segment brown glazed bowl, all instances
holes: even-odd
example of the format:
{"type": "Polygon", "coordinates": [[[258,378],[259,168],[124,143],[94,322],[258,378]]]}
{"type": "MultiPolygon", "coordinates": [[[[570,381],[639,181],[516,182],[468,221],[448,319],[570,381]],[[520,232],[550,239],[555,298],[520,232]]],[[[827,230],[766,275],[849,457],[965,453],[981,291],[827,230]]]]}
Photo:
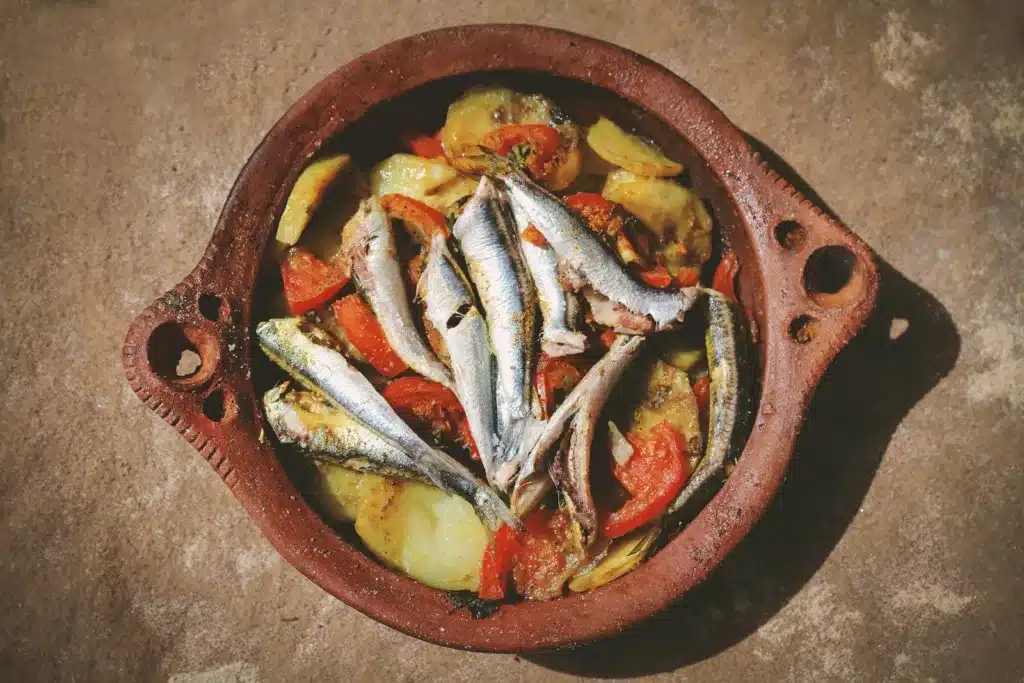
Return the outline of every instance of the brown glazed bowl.
{"type": "MultiPolygon", "coordinates": [[[[413,636],[447,646],[484,651],[523,651],[572,645],[610,635],[665,608],[706,576],[753,527],[782,481],[812,392],[833,358],[862,325],[874,304],[879,279],[867,245],[796,193],[758,158],[737,128],[712,103],[681,78],[649,60],[617,46],[562,31],[524,25],[479,25],[442,29],[390,43],[338,69],[309,91],[277,122],[247,162],[228,197],[205,255],[189,277],[146,309],[131,325],[122,351],[127,380],[143,402],[179,432],[212,465],[269,540],[292,565],[331,594],[374,619],[413,636]],[[398,135],[392,121],[444,115],[438,104],[475,79],[526,80],[524,87],[563,93],[562,101],[602,100],[619,110],[687,166],[696,191],[706,200],[740,263],[739,294],[760,335],[761,394],[749,441],[729,479],[713,499],[666,547],[631,573],[592,592],[544,602],[506,605],[488,618],[473,620],[465,609],[454,611],[445,594],[386,569],[331,529],[303,499],[267,437],[260,407],[260,358],[253,358],[253,307],[261,261],[293,183],[314,152],[340,139],[356,147],[398,135]],[[185,349],[198,354],[202,364],[194,374],[180,378],[174,370],[185,349]]],[[[356,158],[377,152],[353,150],[356,158]]]]}

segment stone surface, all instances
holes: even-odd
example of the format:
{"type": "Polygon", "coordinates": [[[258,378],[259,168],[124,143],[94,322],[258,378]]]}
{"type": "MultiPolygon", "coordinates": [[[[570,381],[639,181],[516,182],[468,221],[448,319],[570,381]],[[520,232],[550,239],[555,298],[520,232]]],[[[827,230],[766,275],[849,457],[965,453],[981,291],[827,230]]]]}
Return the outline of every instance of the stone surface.
{"type": "Polygon", "coordinates": [[[1017,642],[1024,625],[1024,584],[1019,580],[1024,441],[1024,283],[1016,263],[1024,248],[1024,6],[1014,2],[760,3],[723,0],[581,6],[391,3],[269,3],[240,0],[225,3],[9,2],[0,5],[0,207],[6,249],[0,251],[2,352],[0,502],[3,523],[0,668],[14,680],[240,681],[315,680],[566,680],[654,674],[654,680],[1020,681],[1024,664],[1017,642]],[[878,314],[824,381],[786,484],[767,518],[710,581],[660,618],[596,649],[524,658],[451,652],[389,631],[327,596],[279,559],[216,476],[175,432],[139,403],[122,378],[119,351],[126,325],[146,304],[182,278],[199,258],[225,195],[247,155],[288,104],[338,64],[390,39],[441,25],[480,21],[524,21],[568,28],[637,49],[687,78],[795,173],[885,259],[878,314]]]}

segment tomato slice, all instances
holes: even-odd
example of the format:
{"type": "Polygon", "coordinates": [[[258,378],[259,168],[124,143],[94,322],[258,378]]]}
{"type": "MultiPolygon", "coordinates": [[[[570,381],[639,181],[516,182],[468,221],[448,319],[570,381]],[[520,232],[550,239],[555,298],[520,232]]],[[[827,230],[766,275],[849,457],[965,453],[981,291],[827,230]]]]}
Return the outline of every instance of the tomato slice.
{"type": "Polygon", "coordinates": [[[449,234],[445,217],[441,212],[420,201],[405,195],[395,193],[384,195],[380,200],[381,206],[388,215],[403,221],[407,229],[415,240],[422,245],[427,246],[435,234],[440,234],[447,239],[449,234]]]}
{"type": "Polygon", "coordinates": [[[677,273],[675,277],[675,284],[681,287],[690,287],[699,284],[700,276],[699,269],[687,267],[682,267],[677,273]]]}
{"type": "Polygon", "coordinates": [[[427,158],[441,158],[445,157],[445,152],[441,140],[436,135],[430,135],[420,134],[407,136],[404,141],[409,150],[416,156],[427,158]]]}
{"type": "Polygon", "coordinates": [[[597,193],[579,192],[567,197],[565,201],[568,206],[579,213],[600,213],[610,217],[615,208],[616,204],[597,193]]]}
{"type": "Polygon", "coordinates": [[[499,600],[505,598],[509,579],[519,547],[518,535],[512,527],[504,525],[497,530],[492,541],[485,550],[480,572],[480,583],[478,593],[481,598],[493,600],[499,600]]]}
{"type": "Polygon", "coordinates": [[[620,537],[640,527],[663,514],[666,509],[682,488],[690,474],[688,462],[685,457],[685,442],[681,434],[666,421],[653,428],[648,438],[641,438],[631,433],[626,437],[634,447],[634,454],[624,465],[614,464],[614,475],[632,496],[623,506],[606,517],[602,529],[603,534],[610,539],[620,537]]]}
{"type": "Polygon", "coordinates": [[[306,249],[293,247],[288,252],[280,267],[284,290],[292,315],[299,315],[325,304],[342,290],[351,277],[342,269],[319,259],[306,249]]]}
{"type": "Polygon", "coordinates": [[[518,535],[518,545],[512,570],[516,591],[527,598],[540,600],[553,598],[560,594],[567,579],[566,572],[568,557],[566,550],[570,544],[570,516],[563,510],[540,509],[523,518],[524,531],[518,535]]]}
{"type": "Polygon", "coordinates": [[[611,348],[618,336],[618,333],[611,329],[607,329],[600,333],[599,339],[600,343],[606,350],[611,348]]]}
{"type": "Polygon", "coordinates": [[[639,272],[639,276],[641,280],[652,287],[661,288],[665,288],[669,286],[673,283],[673,279],[668,270],[663,266],[655,266],[655,267],[645,270],[639,272]]]}
{"type": "Polygon", "coordinates": [[[332,310],[339,324],[352,344],[378,372],[387,377],[394,377],[409,368],[395,352],[388,341],[379,322],[370,308],[358,294],[351,294],[333,303],[332,310]]]}
{"type": "Polygon", "coordinates": [[[712,288],[720,292],[735,301],[736,297],[734,286],[736,276],[739,270],[739,265],[735,253],[731,251],[728,251],[723,254],[714,274],[712,282],[712,288]]]}
{"type": "Polygon", "coordinates": [[[397,413],[412,426],[427,429],[437,437],[461,443],[471,450],[475,450],[475,445],[470,434],[464,410],[454,392],[439,383],[417,376],[409,376],[396,379],[385,388],[382,395],[397,413]]]}
{"type": "Polygon", "coordinates": [[[551,357],[542,354],[538,361],[534,377],[534,387],[540,400],[542,410],[545,418],[551,415],[556,407],[556,391],[568,392],[578,384],[584,375],[578,359],[563,357],[551,357]]]}
{"type": "Polygon", "coordinates": [[[545,175],[545,166],[557,153],[561,140],[557,129],[543,124],[522,124],[504,126],[485,134],[481,144],[499,155],[506,156],[518,145],[527,145],[532,149],[526,164],[528,169],[536,178],[545,175]]]}

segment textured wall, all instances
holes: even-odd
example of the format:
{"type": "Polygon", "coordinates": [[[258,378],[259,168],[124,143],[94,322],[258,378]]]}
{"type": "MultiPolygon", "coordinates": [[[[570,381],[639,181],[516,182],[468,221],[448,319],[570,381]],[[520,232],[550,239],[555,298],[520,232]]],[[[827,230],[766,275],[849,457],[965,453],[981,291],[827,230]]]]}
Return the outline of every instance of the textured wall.
{"type": "Polygon", "coordinates": [[[1019,2],[742,2],[735,0],[618,3],[503,3],[331,2],[273,3],[251,0],[182,3],[9,0],[0,4],[0,274],[0,368],[1,668],[18,681],[491,680],[528,681],[653,674],[672,681],[1018,681],[1024,666],[1017,640],[1024,629],[1021,514],[1024,443],[1024,286],[1018,264],[1024,249],[1024,6],[1019,2]],[[787,482],[771,513],[714,578],[668,614],[601,648],[532,658],[454,653],[389,631],[336,602],[281,561],[205,464],[167,425],[142,407],[123,380],[118,352],[127,324],[145,305],[186,274],[202,252],[222,201],[245,158],[287,105],[334,67],[387,40],[441,25],[479,21],[525,21],[568,28],[635,48],[685,76],[787,164],[886,260],[878,315],[825,381],[787,482]],[[890,341],[892,318],[910,322],[904,335],[890,341]]]}

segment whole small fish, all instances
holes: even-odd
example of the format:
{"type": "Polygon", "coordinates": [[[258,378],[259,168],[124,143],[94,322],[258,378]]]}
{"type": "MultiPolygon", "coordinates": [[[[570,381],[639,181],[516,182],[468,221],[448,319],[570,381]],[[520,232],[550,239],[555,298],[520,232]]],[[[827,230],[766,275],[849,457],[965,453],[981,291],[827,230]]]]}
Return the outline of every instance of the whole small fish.
{"type": "Polygon", "coordinates": [[[397,250],[389,219],[375,197],[362,201],[358,211],[343,228],[342,248],[351,266],[353,276],[381,325],[387,340],[398,356],[414,371],[453,390],[455,383],[450,372],[431,351],[416,326],[397,254],[397,250]]]}
{"type": "Polygon", "coordinates": [[[519,523],[499,496],[462,465],[448,455],[429,446],[401,419],[367,379],[347,361],[330,335],[300,317],[267,320],[257,325],[256,336],[263,351],[303,386],[322,393],[329,402],[345,410],[371,430],[409,456],[415,473],[422,475],[444,491],[462,496],[472,504],[483,522],[495,530],[503,522],[517,527],[519,523]]]}
{"type": "MultiPolygon", "coordinates": [[[[551,489],[552,483],[548,473],[551,449],[569,430],[569,441],[565,444],[568,467],[566,471],[566,491],[577,510],[585,514],[594,511],[589,485],[589,450],[596,421],[612,390],[638,355],[644,336],[619,336],[605,355],[589,370],[547,421],[524,459],[511,496],[512,510],[521,518],[536,508],[551,489]]],[[[596,529],[596,513],[592,520],[596,529]]]]}
{"type": "MultiPolygon", "coordinates": [[[[539,246],[521,238],[521,247],[531,276],[536,288],[543,322],[541,332],[541,349],[549,358],[581,353],[585,350],[586,336],[575,329],[579,305],[577,293],[565,290],[560,281],[556,254],[550,246],[539,246]]],[[[518,204],[510,203],[518,232],[520,236],[530,227],[531,223],[518,204]]]]}
{"type": "Polygon", "coordinates": [[[708,326],[705,337],[710,382],[709,423],[705,452],[689,480],[666,512],[670,515],[676,512],[714,477],[722,473],[733,451],[734,435],[747,415],[739,414],[746,408],[747,388],[741,385],[744,379],[737,347],[744,340],[739,328],[742,323],[742,315],[735,312],[728,298],[714,290],[703,289],[707,308],[708,326]]]}
{"type": "Polygon", "coordinates": [[[490,340],[497,364],[496,409],[501,464],[495,474],[496,483],[503,488],[510,484],[516,473],[524,442],[535,421],[531,410],[532,388],[532,364],[535,324],[536,296],[524,263],[517,234],[512,226],[501,196],[490,179],[484,176],[452,229],[468,265],[468,275],[477,288],[486,316],[490,340]]]}
{"type": "MultiPolygon", "coordinates": [[[[629,273],[579,217],[555,197],[521,173],[513,171],[499,175],[511,203],[538,229],[557,255],[562,274],[577,289],[588,286],[613,303],[621,305],[633,313],[649,317],[654,330],[663,330],[682,320],[683,316],[694,304],[697,294],[696,288],[687,288],[677,292],[669,292],[651,287],[633,278],[629,273]]],[[[642,329],[635,331],[643,333],[652,330],[642,329]]]]}
{"type": "Polygon", "coordinates": [[[336,462],[352,469],[372,472],[391,477],[427,479],[416,473],[416,464],[408,455],[365,425],[343,409],[329,403],[317,393],[294,389],[288,381],[265,392],[263,403],[268,422],[280,442],[294,445],[311,456],[336,462]]]}
{"type": "Polygon", "coordinates": [[[489,481],[493,482],[500,464],[497,457],[497,447],[494,387],[492,377],[492,360],[486,322],[477,308],[471,286],[449,252],[443,235],[435,235],[430,245],[425,267],[418,284],[418,295],[425,303],[427,318],[441,336],[447,349],[454,377],[455,391],[465,411],[471,432],[489,481]]]}

